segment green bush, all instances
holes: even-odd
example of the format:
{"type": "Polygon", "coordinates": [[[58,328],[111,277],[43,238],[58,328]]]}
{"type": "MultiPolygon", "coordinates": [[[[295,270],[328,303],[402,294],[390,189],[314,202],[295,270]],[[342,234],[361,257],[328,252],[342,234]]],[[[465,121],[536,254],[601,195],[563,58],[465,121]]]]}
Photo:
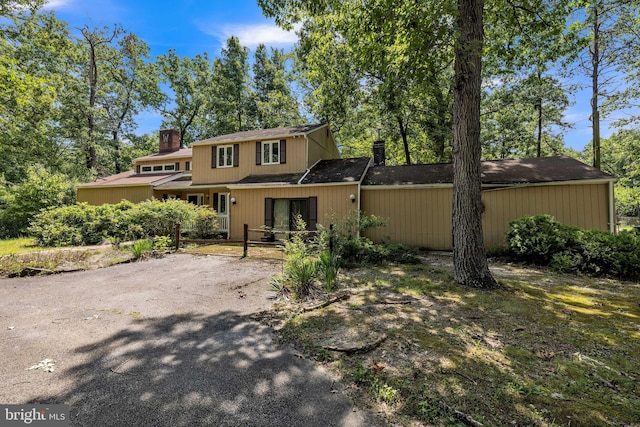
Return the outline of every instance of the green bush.
{"type": "Polygon", "coordinates": [[[527,216],[512,222],[507,233],[508,254],[517,259],[549,266],[560,272],[584,273],[595,276],[606,275],[626,279],[640,279],[640,234],[623,231],[616,235],[600,230],[584,230],[562,224],[550,216],[540,215],[538,216],[527,216]]]}
{"type": "Polygon", "coordinates": [[[96,244],[109,240],[118,243],[124,240],[136,240],[161,236],[174,237],[175,223],[197,223],[203,232],[211,233],[211,227],[217,226],[216,214],[207,208],[196,206],[185,201],[171,200],[163,201],[151,200],[137,204],[126,201],[116,204],[109,204],[94,206],[83,203],[43,211],[35,217],[29,230],[39,246],[59,246],[96,244]]]}
{"type": "Polygon", "coordinates": [[[27,234],[30,221],[43,209],[67,205],[75,202],[75,187],[76,183],[64,175],[51,173],[39,165],[29,166],[24,182],[17,184],[9,184],[0,176],[0,238],[15,237],[27,234]]]}
{"type": "Polygon", "coordinates": [[[510,222],[506,235],[507,244],[510,253],[523,260],[543,265],[548,265],[551,261],[554,254],[570,249],[575,245],[575,240],[578,229],[574,227],[567,226],[559,222],[554,218],[548,215],[537,215],[535,216],[526,216],[514,221],[510,222]]]}
{"type": "Polygon", "coordinates": [[[618,216],[625,216],[640,217],[640,187],[633,187],[625,186],[621,184],[617,184],[615,188],[616,206],[616,211],[618,216]]]}
{"type": "Polygon", "coordinates": [[[217,213],[205,206],[199,206],[196,210],[194,215],[190,222],[186,224],[183,229],[191,238],[198,239],[209,239],[218,237],[219,233],[218,228],[217,213]]]}
{"type": "Polygon", "coordinates": [[[135,260],[139,259],[148,253],[152,251],[153,247],[153,241],[148,239],[145,239],[136,241],[130,248],[135,260]]]}
{"type": "Polygon", "coordinates": [[[364,231],[374,228],[388,226],[388,221],[374,215],[369,215],[356,211],[352,211],[342,220],[334,219],[335,224],[333,233],[334,247],[339,260],[342,265],[361,264],[378,264],[387,261],[410,264],[415,264],[421,262],[416,255],[417,250],[400,244],[376,244],[369,239],[361,235],[364,231]]]}

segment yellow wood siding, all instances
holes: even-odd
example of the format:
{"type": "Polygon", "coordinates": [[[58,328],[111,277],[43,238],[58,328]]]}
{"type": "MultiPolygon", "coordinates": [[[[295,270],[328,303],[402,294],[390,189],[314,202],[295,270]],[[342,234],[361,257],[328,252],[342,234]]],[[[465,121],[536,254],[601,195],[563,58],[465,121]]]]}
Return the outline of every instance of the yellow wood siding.
{"type": "MultiPolygon", "coordinates": [[[[211,168],[211,155],[212,145],[196,146],[192,148],[193,152],[192,179],[194,184],[227,183],[235,182],[249,175],[258,175],[303,172],[306,170],[306,150],[304,137],[300,136],[286,139],[286,164],[270,165],[256,165],[256,141],[239,142],[239,167],[211,168]]],[[[233,143],[222,143],[221,145],[233,145],[233,143]]]]}
{"type": "Polygon", "coordinates": [[[107,187],[85,188],[81,187],[77,189],[77,198],[78,202],[86,202],[92,205],[101,205],[107,203],[113,204],[118,203],[124,199],[134,203],[138,203],[153,198],[153,188],[149,185],[144,186],[116,187],[107,187]]]}
{"type": "Polygon", "coordinates": [[[608,183],[597,184],[552,185],[521,187],[488,191],[483,191],[482,196],[485,209],[483,216],[483,228],[486,247],[490,249],[504,244],[504,237],[509,222],[526,215],[548,214],[553,216],[562,223],[586,229],[609,230],[609,187],[608,183]]]}
{"type": "MultiPolygon", "coordinates": [[[[265,198],[298,198],[317,197],[317,223],[328,227],[333,213],[340,218],[346,216],[350,210],[357,209],[357,203],[352,203],[349,197],[351,193],[357,195],[358,185],[316,186],[301,186],[281,188],[243,189],[231,189],[231,196],[238,202],[230,207],[231,239],[242,239],[243,233],[243,224],[248,224],[250,228],[258,228],[265,223],[265,198]]],[[[258,235],[252,234],[249,238],[256,239],[258,235]]]]}
{"type": "Polygon", "coordinates": [[[389,221],[388,226],[366,231],[365,236],[377,242],[400,243],[411,246],[423,247],[435,250],[446,250],[452,247],[451,230],[452,188],[444,188],[411,189],[399,187],[397,188],[380,190],[374,189],[363,189],[361,210],[368,214],[373,214],[389,221]]]}
{"type": "Polygon", "coordinates": [[[329,128],[327,126],[309,133],[308,137],[308,168],[319,160],[338,159],[341,157],[329,128]]]}
{"type": "MultiPolygon", "coordinates": [[[[562,223],[587,229],[609,230],[609,183],[597,184],[547,185],[511,188],[498,190],[483,191],[482,196],[484,206],[483,221],[483,230],[486,249],[490,249],[504,244],[504,236],[510,222],[525,215],[546,214],[552,215],[562,223]]],[[[452,250],[452,188],[440,188],[409,189],[400,187],[381,190],[369,189],[365,187],[362,191],[362,209],[365,213],[377,215],[390,221],[388,226],[366,232],[366,236],[377,242],[397,243],[437,250],[452,250]]]]}

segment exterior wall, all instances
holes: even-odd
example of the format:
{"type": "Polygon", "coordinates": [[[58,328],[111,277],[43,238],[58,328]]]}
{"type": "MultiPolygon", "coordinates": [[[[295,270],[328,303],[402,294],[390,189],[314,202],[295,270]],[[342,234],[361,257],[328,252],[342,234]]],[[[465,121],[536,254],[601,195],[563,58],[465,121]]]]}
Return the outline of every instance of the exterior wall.
{"type": "Polygon", "coordinates": [[[308,162],[307,167],[311,166],[319,160],[337,159],[342,158],[340,154],[328,126],[324,127],[309,133],[308,138],[308,162]]]}
{"type": "Polygon", "coordinates": [[[364,235],[375,242],[400,243],[410,246],[422,247],[434,250],[449,250],[452,246],[452,188],[406,188],[399,187],[388,189],[375,189],[363,188],[361,195],[361,210],[367,214],[372,214],[388,220],[388,226],[367,231],[364,235]]]}
{"type": "MultiPolygon", "coordinates": [[[[231,228],[230,239],[243,239],[243,224],[247,223],[252,230],[265,224],[265,198],[298,198],[317,197],[317,223],[328,226],[334,213],[339,217],[345,217],[349,211],[357,209],[357,203],[353,203],[349,198],[350,194],[358,195],[358,184],[351,185],[301,186],[276,188],[236,189],[232,189],[231,194],[237,201],[236,205],[232,205],[230,210],[231,228]]],[[[250,239],[256,239],[257,235],[250,235],[250,239]]]]}
{"type": "MultiPolygon", "coordinates": [[[[286,138],[286,163],[275,165],[256,165],[256,141],[239,142],[239,167],[211,168],[211,145],[197,145],[192,147],[193,161],[192,179],[194,184],[228,183],[237,181],[249,175],[256,175],[304,172],[306,168],[306,146],[304,136],[286,138]]],[[[221,143],[220,145],[233,145],[233,143],[221,143]]]]}
{"type": "MultiPolygon", "coordinates": [[[[562,223],[588,229],[609,230],[609,183],[595,184],[545,185],[507,188],[496,190],[484,190],[482,196],[485,209],[483,216],[483,229],[486,249],[490,249],[503,245],[508,223],[525,215],[546,214],[552,215],[562,223]]],[[[366,188],[362,189],[362,210],[368,214],[373,214],[389,220],[389,226],[365,232],[366,236],[377,242],[400,243],[435,250],[452,250],[452,188],[440,188],[404,189],[400,187],[380,190],[366,188]]]]}
{"type": "Polygon", "coordinates": [[[92,205],[101,205],[107,203],[115,204],[120,202],[125,199],[134,203],[138,203],[153,198],[153,190],[151,185],[146,185],[142,186],[114,187],[102,187],[90,188],[79,187],[77,190],[77,202],[86,202],[92,205]]]}
{"type": "Polygon", "coordinates": [[[490,249],[504,244],[504,237],[509,222],[526,215],[548,214],[553,216],[562,223],[586,229],[609,230],[609,183],[593,184],[549,185],[519,187],[497,190],[483,191],[483,201],[485,208],[483,219],[483,228],[486,248],[490,249]]]}

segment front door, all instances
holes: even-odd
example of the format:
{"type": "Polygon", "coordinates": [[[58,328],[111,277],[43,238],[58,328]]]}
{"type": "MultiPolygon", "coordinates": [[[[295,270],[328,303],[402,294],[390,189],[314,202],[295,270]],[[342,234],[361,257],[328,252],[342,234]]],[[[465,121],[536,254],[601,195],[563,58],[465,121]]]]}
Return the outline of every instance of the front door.
{"type": "Polygon", "coordinates": [[[217,207],[219,227],[219,231],[224,232],[228,234],[229,230],[229,193],[218,193],[217,207]]]}

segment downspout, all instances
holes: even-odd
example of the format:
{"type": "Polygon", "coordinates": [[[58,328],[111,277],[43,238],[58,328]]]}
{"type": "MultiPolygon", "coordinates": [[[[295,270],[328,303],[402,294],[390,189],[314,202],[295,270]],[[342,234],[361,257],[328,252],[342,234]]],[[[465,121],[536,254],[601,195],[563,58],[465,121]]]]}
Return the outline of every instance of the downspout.
{"type": "Polygon", "coordinates": [[[614,234],[616,233],[616,225],[615,210],[614,185],[613,181],[609,181],[609,228],[611,233],[614,234]]]}
{"type": "Polygon", "coordinates": [[[310,172],[316,164],[320,162],[322,160],[319,160],[315,162],[311,167],[307,168],[305,172],[302,176],[297,182],[297,184],[301,184],[302,182],[310,172]]]}

